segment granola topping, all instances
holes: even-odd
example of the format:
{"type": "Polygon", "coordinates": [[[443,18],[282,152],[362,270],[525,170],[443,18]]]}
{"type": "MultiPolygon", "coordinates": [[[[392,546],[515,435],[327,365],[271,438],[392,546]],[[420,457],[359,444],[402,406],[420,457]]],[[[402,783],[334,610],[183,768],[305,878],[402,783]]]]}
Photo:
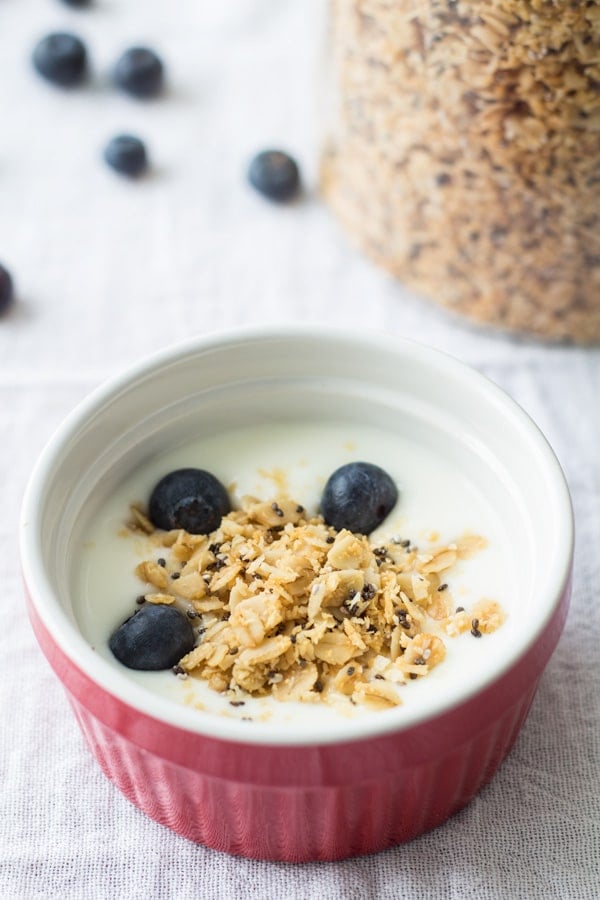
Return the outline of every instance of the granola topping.
{"type": "Polygon", "coordinates": [[[277,700],[336,704],[341,699],[380,710],[400,705],[403,684],[426,676],[445,659],[446,640],[468,631],[479,637],[498,629],[506,617],[497,602],[483,599],[468,611],[456,606],[451,587],[453,566],[485,547],[485,539],[470,534],[422,552],[405,538],[373,546],[366,537],[326,525],[321,516],[312,516],[296,501],[283,496],[265,502],[246,495],[238,508],[223,517],[218,528],[209,535],[193,535],[182,529],[148,531],[143,511],[132,508],[130,528],[143,531],[155,556],[139,563],[135,572],[146,588],[145,603],[174,605],[187,614],[196,632],[196,646],[174,667],[179,678],[185,675],[204,680],[213,690],[224,693],[232,706],[239,706],[246,697],[272,697],[277,700]]]}

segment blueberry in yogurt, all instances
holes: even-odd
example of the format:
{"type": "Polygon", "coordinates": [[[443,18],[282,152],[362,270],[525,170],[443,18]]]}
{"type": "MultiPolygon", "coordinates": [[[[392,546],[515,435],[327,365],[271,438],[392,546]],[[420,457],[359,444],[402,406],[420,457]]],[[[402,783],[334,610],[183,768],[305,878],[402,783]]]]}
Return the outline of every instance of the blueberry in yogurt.
{"type": "Polygon", "coordinates": [[[395,505],[398,498],[398,490],[390,476],[381,468],[375,464],[364,462],[352,462],[338,468],[327,481],[321,500],[321,511],[326,523],[339,530],[347,529],[353,532],[368,535],[383,522],[395,505]]]}
{"type": "Polygon", "coordinates": [[[137,670],[156,671],[170,668],[194,648],[195,636],[190,623],[182,613],[172,606],[148,604],[135,613],[114,631],[109,640],[109,647],[115,657],[126,667],[137,670]]]}
{"type": "Polygon", "coordinates": [[[34,50],[32,59],[34,67],[41,76],[55,85],[66,88],[75,86],[82,82],[85,77],[87,68],[87,52],[84,43],[75,35],[63,32],[57,32],[48,35],[39,41],[34,50]]]}
{"type": "Polygon", "coordinates": [[[192,534],[208,534],[219,526],[221,519],[231,511],[231,503],[225,487],[210,473],[202,469],[184,468],[170,472],[159,481],[152,492],[149,503],[149,518],[156,527],[166,530],[181,528],[192,534]]]}

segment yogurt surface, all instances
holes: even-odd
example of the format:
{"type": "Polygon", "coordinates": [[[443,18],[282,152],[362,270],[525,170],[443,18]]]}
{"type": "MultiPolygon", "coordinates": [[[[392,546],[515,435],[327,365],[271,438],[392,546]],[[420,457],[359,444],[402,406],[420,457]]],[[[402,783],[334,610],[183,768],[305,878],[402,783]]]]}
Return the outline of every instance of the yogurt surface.
{"type": "Polygon", "coordinates": [[[395,509],[369,539],[375,545],[393,537],[409,540],[423,552],[461,537],[465,532],[484,536],[488,545],[469,559],[459,561],[448,574],[449,589],[457,606],[468,608],[483,598],[498,601],[508,616],[499,630],[476,640],[468,633],[452,638],[444,636],[447,658],[426,676],[399,687],[402,704],[399,711],[426,706],[446,694],[451,695],[484,668],[500,659],[517,626],[518,587],[511,563],[511,539],[481,486],[436,450],[403,434],[353,422],[303,422],[251,426],[196,438],[150,460],[120,484],[110,497],[90,508],[82,531],[75,580],[75,615],[82,633],[94,650],[145,689],[184,704],[216,714],[262,721],[326,722],[332,715],[357,716],[385,714],[365,707],[342,709],[321,703],[282,703],[269,698],[248,698],[242,708],[232,708],[228,698],[214,692],[199,678],[178,679],[172,672],[140,672],[122,668],[107,647],[111,632],[134,611],[142,586],[134,571],[137,564],[149,556],[148,539],[123,530],[132,502],[145,506],[156,481],[173,469],[190,466],[207,469],[228,487],[234,507],[246,493],[266,501],[285,494],[302,504],[311,513],[317,513],[321,492],[330,474],[341,465],[360,459],[383,467],[396,482],[400,496],[395,509]]]}

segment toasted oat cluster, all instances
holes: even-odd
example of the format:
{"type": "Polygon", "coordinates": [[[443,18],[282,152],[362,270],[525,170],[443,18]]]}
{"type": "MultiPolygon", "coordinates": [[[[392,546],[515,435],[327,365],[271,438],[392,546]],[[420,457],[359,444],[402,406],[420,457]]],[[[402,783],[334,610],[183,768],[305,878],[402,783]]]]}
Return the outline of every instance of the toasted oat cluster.
{"type": "Polygon", "coordinates": [[[330,141],[323,159],[322,185],[325,196],[350,233],[374,259],[420,291],[456,311],[496,325],[556,339],[598,342],[600,331],[600,0],[397,0],[332,0],[331,45],[334,86],[330,141]]]}
{"type": "Polygon", "coordinates": [[[222,518],[219,528],[208,536],[156,529],[139,508],[133,507],[130,528],[148,534],[158,555],[140,563],[135,571],[147,588],[138,602],[177,605],[197,626],[197,646],[180,661],[174,672],[202,677],[216,691],[237,695],[270,696],[283,701],[334,701],[344,694],[352,703],[384,708],[401,704],[398,687],[409,680],[425,676],[446,657],[444,638],[470,630],[474,637],[496,630],[505,619],[501,608],[494,601],[481,601],[469,612],[455,605],[445,578],[457,561],[485,546],[485,540],[473,535],[422,553],[409,540],[397,538],[383,546],[373,546],[366,537],[326,525],[321,516],[309,516],[302,506],[288,498],[265,502],[246,496],[241,507],[222,518]]]}

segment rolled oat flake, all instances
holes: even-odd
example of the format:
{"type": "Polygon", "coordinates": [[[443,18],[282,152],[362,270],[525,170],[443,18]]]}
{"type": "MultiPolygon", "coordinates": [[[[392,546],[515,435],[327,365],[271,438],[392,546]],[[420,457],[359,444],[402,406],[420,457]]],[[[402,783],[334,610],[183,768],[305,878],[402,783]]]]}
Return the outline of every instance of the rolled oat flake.
{"type": "Polygon", "coordinates": [[[570,0],[372,0],[331,0],[329,53],[331,78],[328,127],[321,172],[323,194],[352,238],[377,262],[413,288],[456,312],[490,324],[551,339],[593,343],[600,339],[600,0],[574,3],[570,0]]]}

